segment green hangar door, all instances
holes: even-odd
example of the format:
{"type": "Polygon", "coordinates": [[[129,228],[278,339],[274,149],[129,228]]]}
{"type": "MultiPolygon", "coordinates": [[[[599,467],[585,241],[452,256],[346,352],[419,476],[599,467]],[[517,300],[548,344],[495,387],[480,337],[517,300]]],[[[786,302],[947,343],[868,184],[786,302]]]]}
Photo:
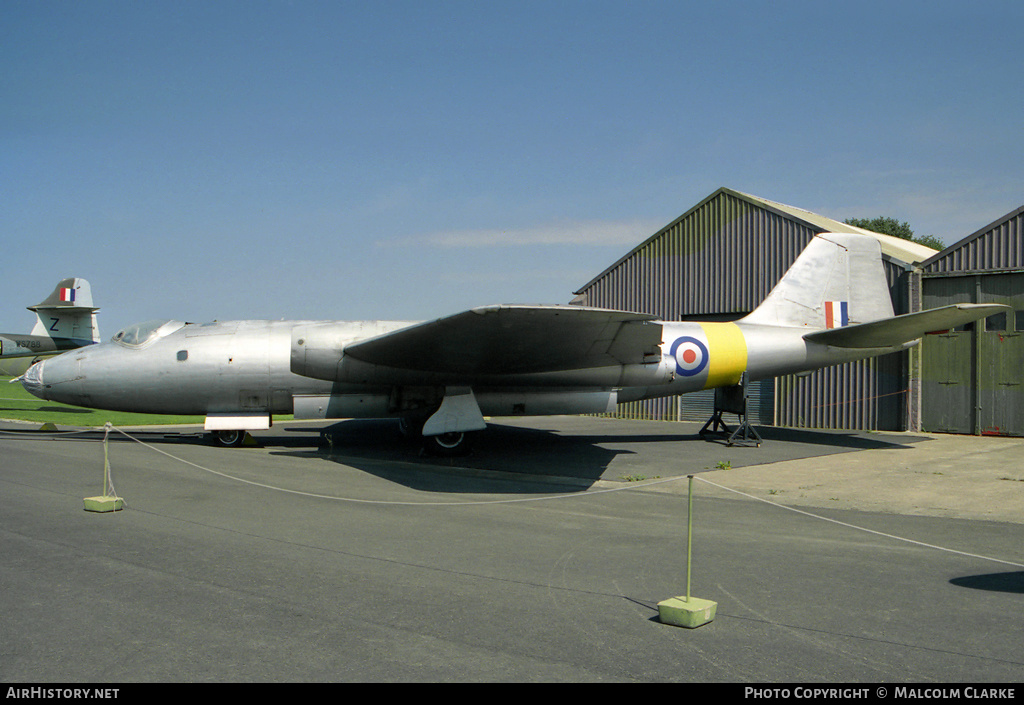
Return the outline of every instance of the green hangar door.
{"type": "Polygon", "coordinates": [[[967,302],[1008,304],[1015,309],[1007,314],[999,314],[959,329],[927,335],[922,343],[922,426],[924,431],[988,435],[1024,436],[1024,272],[960,277],[944,277],[925,280],[924,297],[925,307],[967,302]]]}

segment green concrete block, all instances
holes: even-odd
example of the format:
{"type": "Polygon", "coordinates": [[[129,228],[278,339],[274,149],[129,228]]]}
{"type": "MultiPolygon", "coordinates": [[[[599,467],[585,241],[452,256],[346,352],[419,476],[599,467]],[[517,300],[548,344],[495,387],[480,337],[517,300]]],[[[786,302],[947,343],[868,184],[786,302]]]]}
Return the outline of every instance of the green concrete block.
{"type": "Polygon", "coordinates": [[[717,602],[693,597],[673,597],[658,603],[660,621],[667,624],[688,628],[695,628],[711,622],[715,616],[717,608],[717,602]]]}
{"type": "Polygon", "coordinates": [[[120,497],[104,496],[91,497],[84,498],[84,510],[94,512],[109,512],[120,511],[123,507],[123,501],[120,497]]]}

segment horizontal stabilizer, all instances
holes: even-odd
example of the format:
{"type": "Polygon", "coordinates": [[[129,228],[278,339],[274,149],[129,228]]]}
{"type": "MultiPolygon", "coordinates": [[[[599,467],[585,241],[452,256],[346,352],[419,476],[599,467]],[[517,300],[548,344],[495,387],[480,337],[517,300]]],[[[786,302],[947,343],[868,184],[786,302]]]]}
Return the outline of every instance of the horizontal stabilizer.
{"type": "Polygon", "coordinates": [[[921,337],[927,333],[948,330],[961,325],[1002,312],[1012,310],[1008,306],[997,304],[957,304],[903,315],[872,322],[831,329],[807,334],[803,337],[810,342],[844,348],[880,348],[897,347],[921,337]]]}
{"type": "Polygon", "coordinates": [[[651,315],[577,306],[545,306],[501,305],[482,307],[402,329],[346,346],[343,355],[365,362],[400,369],[463,374],[506,374],[587,368],[615,364],[643,363],[650,354],[660,358],[661,327],[651,315]]]}

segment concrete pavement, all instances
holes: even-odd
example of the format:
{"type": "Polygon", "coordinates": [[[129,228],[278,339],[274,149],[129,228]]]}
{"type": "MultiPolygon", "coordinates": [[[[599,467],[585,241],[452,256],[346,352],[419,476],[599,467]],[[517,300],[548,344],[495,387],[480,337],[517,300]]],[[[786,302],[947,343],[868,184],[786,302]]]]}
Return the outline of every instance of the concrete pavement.
{"type": "Polygon", "coordinates": [[[345,423],[334,429],[334,449],[320,445],[318,425],[283,424],[258,437],[260,447],[224,449],[164,431],[132,431],[145,445],[121,438],[108,448],[115,485],[127,508],[112,515],[84,512],[81,499],[99,493],[104,454],[97,436],[0,435],[0,634],[0,680],[25,683],[449,681],[693,682],[1020,682],[1024,677],[1019,635],[1024,631],[1024,525],[1012,519],[1022,483],[1012,478],[1018,441],[895,434],[820,433],[765,429],[761,448],[736,448],[695,438],[695,427],[566,417],[536,423],[496,421],[469,457],[439,461],[395,440],[390,424],[345,423]],[[694,631],[667,626],[657,619],[657,602],[685,592],[685,476],[691,472],[723,485],[813,510],[833,522],[797,514],[699,483],[695,507],[693,595],[719,603],[716,620],[694,631]],[[961,493],[991,486],[1000,498],[988,509],[961,493]],[[978,511],[1007,512],[1008,520],[950,516],[978,511]]]}

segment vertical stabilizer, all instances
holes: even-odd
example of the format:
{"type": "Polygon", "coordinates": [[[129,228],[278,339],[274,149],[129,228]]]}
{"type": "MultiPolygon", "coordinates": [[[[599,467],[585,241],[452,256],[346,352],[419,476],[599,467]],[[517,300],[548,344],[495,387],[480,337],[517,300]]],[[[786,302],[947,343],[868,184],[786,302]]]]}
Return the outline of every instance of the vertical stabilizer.
{"type": "Polygon", "coordinates": [[[96,342],[100,340],[96,316],[98,308],[94,307],[89,282],[80,278],[68,278],[61,281],[50,295],[40,303],[27,309],[37,314],[37,323],[30,334],[44,336],[96,342]]]}
{"type": "Polygon", "coordinates": [[[857,234],[823,233],[813,239],[763,302],[742,321],[746,323],[825,329],[836,328],[893,317],[893,309],[878,240],[870,236],[857,234]]]}

